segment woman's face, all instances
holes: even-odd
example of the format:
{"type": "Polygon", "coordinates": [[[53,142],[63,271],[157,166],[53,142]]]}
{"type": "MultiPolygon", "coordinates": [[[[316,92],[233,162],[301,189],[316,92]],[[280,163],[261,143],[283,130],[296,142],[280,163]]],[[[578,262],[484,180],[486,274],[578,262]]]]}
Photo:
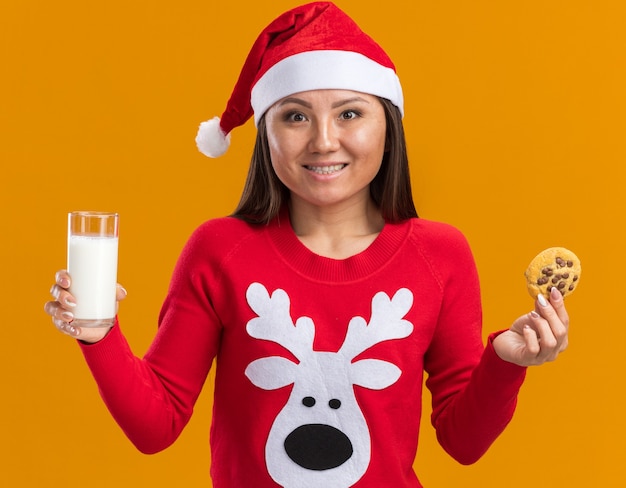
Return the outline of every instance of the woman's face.
{"type": "Polygon", "coordinates": [[[279,101],[266,112],[267,134],[272,164],[277,176],[290,191],[292,200],[299,200],[307,204],[321,207],[347,203],[355,203],[370,198],[369,185],[380,169],[385,148],[386,130],[386,120],[383,106],[375,96],[346,90],[316,90],[294,94],[279,101]]]}

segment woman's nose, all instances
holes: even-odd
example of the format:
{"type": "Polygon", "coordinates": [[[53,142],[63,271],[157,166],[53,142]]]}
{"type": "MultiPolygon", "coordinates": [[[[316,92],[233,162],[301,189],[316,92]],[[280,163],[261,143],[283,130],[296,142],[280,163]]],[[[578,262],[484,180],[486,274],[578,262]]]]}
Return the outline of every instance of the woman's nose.
{"type": "Polygon", "coordinates": [[[317,120],[312,126],[312,131],[309,143],[310,151],[314,153],[326,153],[336,151],[339,147],[339,138],[338,129],[333,120],[322,119],[324,120],[317,120]]]}

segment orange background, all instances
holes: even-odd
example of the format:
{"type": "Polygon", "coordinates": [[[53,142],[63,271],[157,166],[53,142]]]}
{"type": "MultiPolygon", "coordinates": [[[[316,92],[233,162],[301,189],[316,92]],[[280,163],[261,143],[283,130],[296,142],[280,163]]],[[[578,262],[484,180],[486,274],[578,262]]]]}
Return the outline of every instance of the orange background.
{"type": "MultiPolygon", "coordinates": [[[[130,293],[120,312],[125,332],[137,355],[145,352],[155,332],[157,316],[176,257],[191,231],[204,220],[231,212],[241,191],[254,136],[252,123],[234,131],[231,150],[219,160],[209,160],[195,150],[194,138],[198,122],[221,113],[249,48],[261,28],[296,1],[230,2],[207,0],[152,1],[4,0],[0,6],[0,200],[2,204],[2,296],[4,304],[0,369],[2,377],[0,479],[1,486],[167,486],[208,487],[211,385],[204,390],[191,423],[176,444],[163,453],[147,457],[135,451],[106,411],[75,343],[55,330],[43,309],[56,270],[65,266],[66,212],[81,209],[114,210],[121,214],[119,279],[130,293]]],[[[626,9],[622,0],[428,1],[341,0],[337,3],[386,48],[396,65],[406,93],[406,126],[416,202],[421,216],[458,225],[472,243],[482,280],[486,332],[502,328],[532,307],[521,276],[529,260],[543,248],[558,244],[573,249],[583,261],[583,277],[577,293],[567,301],[572,320],[570,349],[555,363],[530,370],[513,423],[476,466],[459,467],[439,449],[426,417],[416,467],[426,487],[510,487],[622,486],[625,454],[624,347],[626,336],[620,305],[623,293],[626,96],[626,9]]]]}

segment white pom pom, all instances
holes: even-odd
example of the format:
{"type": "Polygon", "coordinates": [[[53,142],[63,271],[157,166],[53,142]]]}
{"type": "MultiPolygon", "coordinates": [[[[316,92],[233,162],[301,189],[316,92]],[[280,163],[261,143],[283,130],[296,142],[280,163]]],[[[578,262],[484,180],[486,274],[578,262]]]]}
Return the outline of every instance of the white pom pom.
{"type": "Polygon", "coordinates": [[[219,117],[214,117],[214,118],[200,124],[195,141],[200,152],[209,157],[216,158],[224,154],[227,150],[230,144],[230,134],[226,135],[223,132],[219,124],[219,117]]]}

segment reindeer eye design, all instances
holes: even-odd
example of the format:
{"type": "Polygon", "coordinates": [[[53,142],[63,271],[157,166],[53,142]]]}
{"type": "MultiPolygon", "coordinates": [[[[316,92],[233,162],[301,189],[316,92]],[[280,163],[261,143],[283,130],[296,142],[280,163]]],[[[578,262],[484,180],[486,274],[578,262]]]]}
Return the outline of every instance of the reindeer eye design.
{"type": "Polygon", "coordinates": [[[316,403],[316,402],[315,398],[308,396],[310,397],[307,397],[303,398],[302,403],[304,406],[309,407],[313,407],[316,403]]]}
{"type": "Polygon", "coordinates": [[[341,406],[341,401],[337,399],[331,399],[329,402],[329,407],[332,409],[339,409],[341,406]]]}

